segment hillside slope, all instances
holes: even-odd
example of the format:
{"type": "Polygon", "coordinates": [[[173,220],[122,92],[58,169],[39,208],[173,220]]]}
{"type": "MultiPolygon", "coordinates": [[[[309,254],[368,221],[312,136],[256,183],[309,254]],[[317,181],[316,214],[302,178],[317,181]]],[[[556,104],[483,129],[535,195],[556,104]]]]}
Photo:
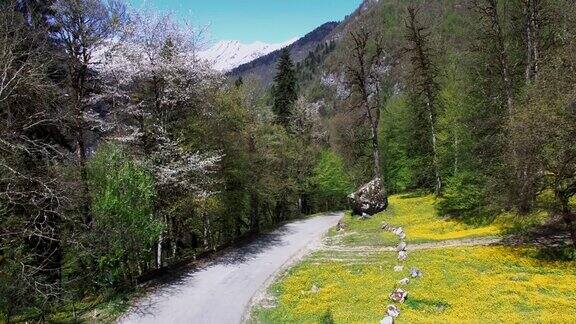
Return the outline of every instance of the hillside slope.
{"type": "MultiPolygon", "coordinates": [[[[373,9],[379,2],[379,0],[364,0],[358,8],[341,22],[328,22],[320,26],[295,42],[288,47],[294,63],[299,63],[308,57],[308,55],[320,46],[326,46],[333,42],[337,43],[344,38],[346,34],[355,23],[363,20],[362,17],[365,13],[373,9]]],[[[251,75],[255,75],[261,79],[264,85],[268,85],[272,82],[276,66],[282,50],[277,50],[238,67],[230,71],[229,75],[236,78],[251,75]]]]}

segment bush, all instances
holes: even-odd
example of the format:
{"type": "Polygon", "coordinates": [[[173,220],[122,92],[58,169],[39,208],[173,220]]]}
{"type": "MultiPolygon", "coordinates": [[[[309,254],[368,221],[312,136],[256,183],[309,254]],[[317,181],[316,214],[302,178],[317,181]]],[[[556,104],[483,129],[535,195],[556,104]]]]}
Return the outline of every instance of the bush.
{"type": "Polygon", "coordinates": [[[90,190],[92,202],[91,209],[93,216],[93,227],[88,238],[89,254],[93,258],[91,264],[96,264],[99,284],[105,286],[113,286],[123,282],[132,282],[141,268],[141,262],[145,264],[151,258],[152,248],[155,242],[162,231],[162,222],[154,217],[153,210],[155,194],[154,179],[150,171],[140,163],[125,154],[119,147],[112,145],[103,145],[88,165],[90,190]]]}
{"type": "Polygon", "coordinates": [[[330,310],[327,310],[320,318],[319,323],[322,324],[334,324],[335,322],[333,318],[333,316],[330,310]]]}
{"type": "Polygon", "coordinates": [[[485,193],[484,186],[478,175],[468,172],[463,172],[448,179],[446,183],[443,199],[438,202],[436,206],[440,215],[456,217],[461,218],[466,221],[485,221],[488,215],[483,208],[485,199],[485,193]]]}

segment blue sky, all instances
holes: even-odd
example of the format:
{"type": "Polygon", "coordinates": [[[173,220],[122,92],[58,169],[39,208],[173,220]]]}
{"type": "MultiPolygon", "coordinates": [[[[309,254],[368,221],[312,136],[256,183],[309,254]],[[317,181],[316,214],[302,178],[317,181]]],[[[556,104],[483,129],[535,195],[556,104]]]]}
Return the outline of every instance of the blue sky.
{"type": "Polygon", "coordinates": [[[282,42],[298,36],[302,36],[327,21],[337,21],[341,20],[359,6],[362,0],[127,0],[133,7],[138,8],[145,6],[155,9],[173,11],[177,16],[188,18],[198,25],[209,25],[211,40],[239,40],[246,43],[257,41],[272,43],[282,42]]]}

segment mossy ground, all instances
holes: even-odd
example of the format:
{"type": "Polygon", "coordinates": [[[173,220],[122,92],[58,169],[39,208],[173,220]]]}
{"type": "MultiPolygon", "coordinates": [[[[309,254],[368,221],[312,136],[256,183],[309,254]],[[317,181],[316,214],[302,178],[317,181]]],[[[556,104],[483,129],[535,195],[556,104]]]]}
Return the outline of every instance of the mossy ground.
{"type": "MultiPolygon", "coordinates": [[[[538,250],[534,247],[480,246],[476,247],[458,247],[413,251],[406,267],[417,266],[423,271],[424,277],[412,281],[408,287],[409,299],[401,307],[402,315],[397,319],[399,323],[576,323],[576,261],[549,261],[540,259],[538,250]]],[[[390,304],[388,294],[405,274],[393,272],[396,262],[396,253],[367,251],[340,251],[330,250],[318,251],[290,270],[270,288],[270,292],[276,299],[274,308],[255,308],[253,319],[263,323],[317,323],[322,315],[330,311],[336,323],[378,323],[384,316],[386,306],[390,304]]],[[[513,223],[513,215],[504,215],[492,225],[473,227],[438,218],[434,212],[434,197],[395,196],[390,199],[391,209],[370,220],[362,221],[346,218],[348,235],[331,233],[327,243],[348,246],[367,246],[390,245],[396,243],[393,237],[389,237],[379,229],[382,221],[404,226],[410,242],[414,243],[499,235],[513,223]]],[[[535,214],[530,222],[540,220],[543,215],[535,214]]]]}

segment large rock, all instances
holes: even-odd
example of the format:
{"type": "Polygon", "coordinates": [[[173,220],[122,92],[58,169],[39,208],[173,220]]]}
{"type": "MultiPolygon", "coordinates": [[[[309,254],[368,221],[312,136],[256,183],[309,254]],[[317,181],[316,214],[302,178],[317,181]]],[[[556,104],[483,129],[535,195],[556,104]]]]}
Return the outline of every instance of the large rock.
{"type": "Polygon", "coordinates": [[[388,197],[380,178],[376,178],[363,186],[357,191],[349,196],[348,196],[352,211],[353,211],[354,215],[361,215],[366,214],[372,216],[385,210],[388,206],[388,197]]]}

